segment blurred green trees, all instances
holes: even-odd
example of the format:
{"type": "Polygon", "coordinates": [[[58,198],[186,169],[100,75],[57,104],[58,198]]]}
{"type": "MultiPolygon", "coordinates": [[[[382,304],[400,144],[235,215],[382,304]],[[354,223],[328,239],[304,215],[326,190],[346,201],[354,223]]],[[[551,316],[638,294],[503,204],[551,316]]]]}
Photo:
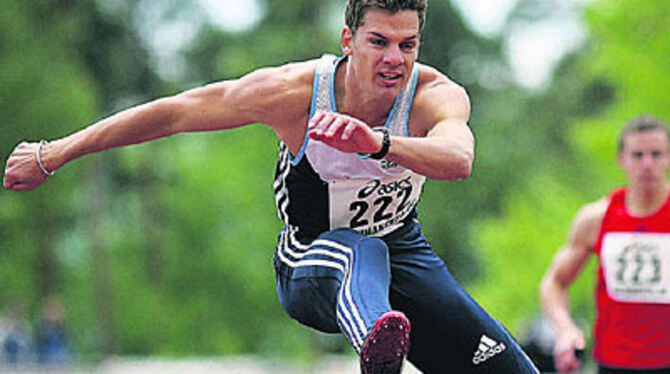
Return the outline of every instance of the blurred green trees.
{"type": "MultiPolygon", "coordinates": [[[[670,64],[668,60],[670,40],[662,25],[670,14],[670,10],[662,0],[634,4],[624,1],[595,1],[587,7],[586,19],[589,30],[589,41],[584,51],[568,60],[559,68],[553,84],[548,91],[533,100],[532,117],[522,116],[524,128],[540,126],[557,137],[553,147],[530,151],[526,157],[536,159],[522,169],[523,179],[500,196],[504,209],[499,217],[484,217],[471,227],[472,238],[480,250],[488,276],[473,286],[474,295],[489,309],[499,311],[500,319],[514,327],[528,316],[528,311],[538,307],[537,285],[559,247],[567,237],[570,223],[580,206],[605,196],[626,182],[616,163],[616,142],[621,127],[632,118],[641,114],[649,114],[669,120],[670,112],[667,102],[670,98],[670,64]]],[[[583,322],[591,321],[595,312],[593,294],[596,261],[593,259],[571,291],[574,316],[583,322]]],[[[589,334],[590,327],[584,326],[589,334]]]]}
{"type": "MultiPolygon", "coordinates": [[[[74,351],[81,354],[174,355],[221,355],[251,353],[311,356],[323,350],[347,349],[344,341],[331,345],[287,317],[276,300],[271,262],[279,221],[275,216],[272,185],[277,140],[267,127],[256,125],[223,133],[187,134],[84,158],[63,168],[48,184],[30,193],[0,193],[0,308],[15,300],[26,306],[35,321],[42,300],[57,294],[66,306],[67,325],[74,351]]],[[[468,89],[473,105],[472,126],[478,141],[474,174],[469,180],[454,183],[428,182],[419,214],[429,239],[457,277],[496,316],[512,326],[537,312],[536,285],[565,234],[577,206],[603,195],[622,180],[614,165],[614,140],[621,123],[641,111],[667,118],[669,37],[658,31],[669,13],[661,0],[630,5],[623,1],[596,1],[588,7],[589,42],[585,50],[564,60],[547,91],[531,93],[511,84],[511,74],[502,51],[502,39],[486,39],[469,30],[448,1],[431,1],[420,60],[440,68],[468,89]]],[[[206,16],[191,2],[61,0],[45,2],[1,1],[0,23],[0,154],[5,158],[21,139],[59,138],[125,107],[217,80],[237,77],[255,68],[316,57],[323,53],[338,53],[343,1],[262,1],[263,18],[247,31],[226,31],[205,22],[206,16]],[[167,66],[151,43],[161,39],[161,23],[194,35],[183,47],[168,38],[167,45],[175,48],[167,66]]],[[[591,313],[589,279],[576,290],[579,313],[591,313]]]]}

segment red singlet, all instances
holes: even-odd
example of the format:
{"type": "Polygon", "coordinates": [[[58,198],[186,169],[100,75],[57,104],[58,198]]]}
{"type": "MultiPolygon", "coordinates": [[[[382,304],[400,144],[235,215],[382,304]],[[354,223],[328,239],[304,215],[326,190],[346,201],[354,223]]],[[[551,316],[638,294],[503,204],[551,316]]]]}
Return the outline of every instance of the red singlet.
{"type": "Polygon", "coordinates": [[[612,194],[594,250],[599,257],[598,277],[596,286],[597,316],[594,329],[595,339],[594,357],[599,364],[610,367],[623,368],[649,368],[670,367],[670,199],[654,214],[643,217],[630,216],[625,206],[626,189],[618,189],[612,194]]]}

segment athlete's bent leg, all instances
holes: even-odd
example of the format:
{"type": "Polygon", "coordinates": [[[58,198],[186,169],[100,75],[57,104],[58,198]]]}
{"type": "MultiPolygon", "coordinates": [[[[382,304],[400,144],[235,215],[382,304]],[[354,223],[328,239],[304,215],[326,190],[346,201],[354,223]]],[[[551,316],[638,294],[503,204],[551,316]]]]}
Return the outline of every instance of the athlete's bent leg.
{"type": "Polygon", "coordinates": [[[311,243],[308,248],[279,248],[275,263],[277,268],[277,289],[280,301],[283,307],[291,317],[306,325],[325,332],[334,332],[341,331],[347,338],[357,353],[361,353],[367,336],[381,316],[391,310],[389,299],[390,273],[388,248],[381,239],[367,237],[352,230],[340,229],[324,233],[311,243]]]}

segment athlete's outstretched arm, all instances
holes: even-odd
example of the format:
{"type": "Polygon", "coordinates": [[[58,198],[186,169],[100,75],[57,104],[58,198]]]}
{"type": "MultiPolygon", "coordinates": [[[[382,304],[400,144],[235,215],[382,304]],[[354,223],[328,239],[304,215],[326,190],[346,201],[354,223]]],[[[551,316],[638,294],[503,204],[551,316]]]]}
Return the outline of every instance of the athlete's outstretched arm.
{"type": "Polygon", "coordinates": [[[304,75],[310,68],[309,63],[300,63],[277,68],[268,68],[255,71],[239,79],[219,82],[197,88],[130,108],[104,119],[66,137],[44,144],[23,142],[17,146],[7,161],[3,184],[5,188],[13,190],[32,190],[46,181],[48,177],[38,164],[36,155],[39,148],[43,168],[49,171],[55,171],[67,163],[85,155],[127,145],[140,143],[182,132],[209,131],[233,128],[259,122],[272,126],[288,121],[284,118],[293,115],[291,109],[307,110],[299,106],[307,106],[309,101],[294,93],[300,90],[301,79],[296,79],[298,75],[304,75]]]}
{"type": "MultiPolygon", "coordinates": [[[[412,133],[410,137],[392,136],[388,153],[386,159],[404,166],[430,178],[442,180],[455,180],[470,177],[474,155],[474,137],[467,123],[470,115],[470,105],[468,96],[464,89],[431,68],[426,68],[421,72],[427,76],[420,79],[413,105],[411,121],[412,133]]],[[[330,146],[345,152],[374,153],[382,149],[382,134],[371,130],[366,124],[356,119],[341,114],[318,112],[310,121],[310,137],[324,142],[330,146]]]]}
{"type": "Polygon", "coordinates": [[[582,271],[593,250],[604,214],[607,208],[607,200],[603,199],[594,203],[587,205],[580,210],[574,220],[566,243],[557,253],[552,264],[544,276],[540,286],[540,295],[543,311],[552,324],[556,333],[556,340],[554,348],[554,353],[556,368],[560,374],[572,373],[579,368],[579,362],[575,356],[575,351],[584,349],[586,344],[583,333],[570,316],[569,296],[568,292],[570,286],[582,271]]]}

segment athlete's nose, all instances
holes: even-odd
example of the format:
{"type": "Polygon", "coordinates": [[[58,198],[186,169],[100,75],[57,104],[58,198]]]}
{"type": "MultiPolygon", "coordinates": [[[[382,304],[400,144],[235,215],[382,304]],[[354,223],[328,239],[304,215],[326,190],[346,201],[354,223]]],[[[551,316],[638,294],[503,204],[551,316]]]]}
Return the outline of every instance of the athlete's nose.
{"type": "Polygon", "coordinates": [[[403,58],[401,50],[400,50],[399,46],[395,46],[391,45],[386,51],[384,55],[384,62],[388,64],[393,66],[397,66],[402,65],[403,62],[403,58]]]}
{"type": "Polygon", "coordinates": [[[648,167],[652,165],[654,161],[654,159],[653,155],[649,153],[650,154],[645,153],[642,157],[642,165],[646,167],[648,167]]]}

